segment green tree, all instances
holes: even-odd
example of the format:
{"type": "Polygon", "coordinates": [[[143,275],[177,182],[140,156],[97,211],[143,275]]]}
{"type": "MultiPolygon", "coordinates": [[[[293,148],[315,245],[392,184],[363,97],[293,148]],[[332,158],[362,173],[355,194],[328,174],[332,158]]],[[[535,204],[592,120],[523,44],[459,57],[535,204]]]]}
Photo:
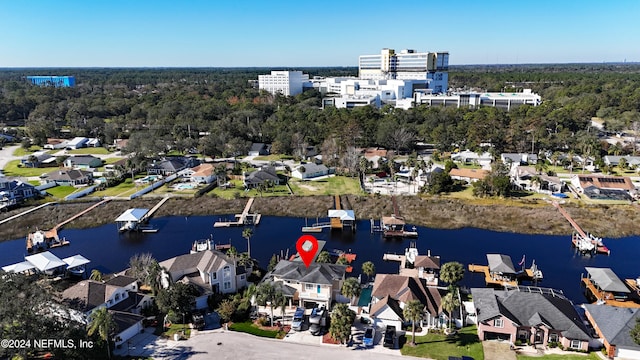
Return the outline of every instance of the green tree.
{"type": "Polygon", "coordinates": [[[405,305],[403,311],[404,319],[412,321],[412,339],[411,343],[414,347],[416,345],[415,340],[415,324],[422,319],[424,312],[424,305],[418,300],[409,300],[405,305]]]}
{"type": "Polygon", "coordinates": [[[103,275],[98,269],[93,269],[91,272],[90,279],[96,281],[102,281],[103,275]]]}
{"type": "Polygon", "coordinates": [[[338,341],[342,344],[346,342],[349,338],[351,334],[351,327],[355,319],[356,315],[354,311],[348,308],[347,304],[341,303],[335,305],[331,313],[331,322],[329,332],[332,338],[338,341]]]}
{"type": "Polygon", "coordinates": [[[456,287],[459,282],[463,279],[465,270],[464,271],[464,267],[461,263],[453,261],[455,262],[448,262],[442,265],[439,276],[441,280],[447,283],[451,286],[456,287]]]}
{"type": "Polygon", "coordinates": [[[111,358],[110,345],[109,341],[114,332],[116,328],[116,324],[111,314],[106,307],[102,307],[92,313],[90,317],[90,321],[88,329],[88,335],[91,336],[96,333],[99,337],[99,338],[106,342],[107,348],[108,357],[111,358]]]}
{"type": "Polygon", "coordinates": [[[346,257],[342,256],[336,260],[336,264],[339,265],[348,265],[349,263],[348,259],[346,257]]]}
{"type": "Polygon", "coordinates": [[[448,292],[442,299],[441,303],[442,307],[448,314],[449,321],[448,322],[448,327],[451,328],[452,326],[453,311],[460,306],[460,302],[456,294],[452,292],[448,292]]]}
{"type": "Polygon", "coordinates": [[[370,261],[367,261],[362,264],[362,273],[364,273],[367,277],[367,283],[371,276],[375,274],[376,271],[374,263],[370,261]]]}
{"type": "Polygon", "coordinates": [[[636,344],[640,345],[640,319],[636,318],[636,322],[634,327],[630,330],[629,334],[633,340],[636,344]]]}
{"type": "Polygon", "coordinates": [[[278,263],[278,259],[276,255],[274,254],[273,254],[269,262],[267,270],[270,271],[272,271],[276,267],[278,263]]]}
{"type": "Polygon", "coordinates": [[[237,307],[235,302],[229,299],[225,299],[217,306],[216,311],[219,315],[223,322],[227,322],[231,320],[233,315],[236,311],[237,307]]]}
{"type": "Polygon", "coordinates": [[[345,279],[341,288],[341,292],[345,297],[350,298],[353,303],[354,298],[355,298],[360,295],[361,291],[361,287],[357,279],[352,277],[348,277],[350,278],[345,279]]]}
{"type": "Polygon", "coordinates": [[[273,326],[273,308],[278,306],[278,302],[280,301],[283,296],[282,292],[278,289],[270,282],[262,282],[257,286],[256,291],[256,300],[259,305],[264,306],[269,305],[271,314],[271,326],[273,326]]]}
{"type": "Polygon", "coordinates": [[[156,303],[161,311],[166,314],[172,311],[183,316],[191,310],[194,304],[196,296],[200,294],[192,284],[187,284],[180,282],[176,282],[166,289],[160,289],[156,297],[156,303]]]}
{"type": "Polygon", "coordinates": [[[330,263],[331,261],[331,257],[328,251],[321,251],[316,260],[317,263],[330,263]]]}
{"type": "Polygon", "coordinates": [[[244,228],[242,234],[243,238],[244,238],[247,240],[248,250],[247,252],[250,258],[251,255],[250,249],[251,250],[250,244],[250,240],[253,234],[253,230],[250,228],[244,228]]]}
{"type": "Polygon", "coordinates": [[[626,159],[624,158],[620,158],[618,165],[619,168],[624,171],[627,170],[628,166],[628,163],[626,159]]]}
{"type": "Polygon", "coordinates": [[[430,178],[429,183],[425,186],[426,191],[430,194],[437,194],[450,192],[454,190],[454,183],[450,175],[446,172],[432,172],[430,178]]]}

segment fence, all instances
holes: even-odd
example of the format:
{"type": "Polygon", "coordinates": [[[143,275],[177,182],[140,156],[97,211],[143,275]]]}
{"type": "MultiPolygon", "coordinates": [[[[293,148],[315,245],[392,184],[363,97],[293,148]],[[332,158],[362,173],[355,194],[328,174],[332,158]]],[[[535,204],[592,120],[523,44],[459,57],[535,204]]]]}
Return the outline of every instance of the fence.
{"type": "Polygon", "coordinates": [[[149,186],[144,188],[133,194],[130,197],[131,200],[139,197],[170,182],[178,178],[178,174],[174,174],[165,178],[160,181],[154,183],[149,186]]]}
{"type": "Polygon", "coordinates": [[[93,185],[81,191],[74,193],[71,194],[65,197],[65,200],[73,200],[90,194],[93,193],[98,185],[93,185]]]}

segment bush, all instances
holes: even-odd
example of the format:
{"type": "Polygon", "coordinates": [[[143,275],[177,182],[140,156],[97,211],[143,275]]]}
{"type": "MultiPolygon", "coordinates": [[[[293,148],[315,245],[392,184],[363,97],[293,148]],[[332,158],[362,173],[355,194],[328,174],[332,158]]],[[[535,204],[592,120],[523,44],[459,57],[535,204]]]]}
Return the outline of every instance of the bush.
{"type": "Polygon", "coordinates": [[[557,342],[549,342],[548,345],[549,348],[555,348],[559,346],[559,343],[557,342]]]}
{"type": "Polygon", "coordinates": [[[266,317],[259,317],[257,321],[260,326],[270,326],[270,320],[266,317]]]}
{"type": "Polygon", "coordinates": [[[514,344],[516,346],[521,346],[522,344],[522,340],[518,339],[517,339],[514,344]]]}

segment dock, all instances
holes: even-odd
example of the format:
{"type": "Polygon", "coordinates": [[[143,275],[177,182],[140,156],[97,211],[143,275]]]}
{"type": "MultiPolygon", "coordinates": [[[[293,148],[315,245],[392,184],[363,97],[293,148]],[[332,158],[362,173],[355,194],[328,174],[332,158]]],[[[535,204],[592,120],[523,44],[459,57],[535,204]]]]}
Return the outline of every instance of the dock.
{"type": "Polygon", "coordinates": [[[403,255],[393,254],[386,253],[384,254],[383,255],[383,260],[386,261],[395,261],[399,262],[403,261],[403,255]]]}
{"type": "Polygon", "coordinates": [[[610,250],[603,244],[602,239],[586,233],[568,213],[557,201],[552,201],[552,205],[558,209],[558,210],[570,224],[574,228],[575,232],[572,236],[572,245],[582,252],[584,253],[589,252],[594,252],[610,255],[610,250]]]}
{"type": "Polygon", "coordinates": [[[584,267],[587,272],[586,276],[581,275],[581,284],[585,289],[585,294],[594,304],[605,304],[619,307],[630,308],[640,308],[640,295],[638,292],[638,287],[637,280],[628,279],[624,282],[614,273],[612,269],[608,268],[584,267]]]}
{"type": "Polygon", "coordinates": [[[170,196],[165,196],[139,220],[142,223],[147,222],[153,215],[165,202],[169,200],[170,196]]]}
{"type": "MultiPolygon", "coordinates": [[[[356,229],[356,221],[355,214],[353,210],[344,209],[341,203],[340,195],[334,195],[334,209],[328,210],[329,223],[331,230],[343,230],[346,228],[350,228],[354,233],[356,229]]],[[[316,224],[316,227],[326,227],[325,224],[316,224]]]]}
{"type": "Polygon", "coordinates": [[[510,280],[509,278],[500,276],[492,276],[489,270],[489,266],[483,265],[479,265],[469,264],[468,268],[470,272],[483,273],[485,277],[485,281],[487,285],[500,286],[506,287],[507,286],[518,286],[518,280],[510,280]]]}
{"type": "Polygon", "coordinates": [[[523,265],[521,270],[516,270],[510,256],[501,254],[487,254],[488,265],[482,265],[468,264],[468,271],[484,274],[486,284],[489,286],[514,287],[518,286],[521,281],[535,281],[542,280],[543,276],[542,271],[539,269],[533,260],[530,268],[524,268],[525,260],[524,255],[519,265],[523,265]]]}
{"type": "MultiPolygon", "coordinates": [[[[637,291],[635,292],[635,296],[631,296],[631,298],[626,300],[621,300],[616,297],[614,293],[601,290],[598,290],[594,283],[590,278],[586,277],[581,277],[581,285],[585,287],[585,291],[590,299],[596,299],[592,302],[598,304],[603,304],[620,307],[629,308],[640,308],[640,303],[635,302],[639,300],[637,291]]],[[[630,280],[635,283],[635,280],[627,279],[626,282],[628,286],[630,280]]]]}
{"type": "Polygon", "coordinates": [[[255,199],[256,198],[251,197],[248,201],[242,213],[235,215],[235,221],[216,221],[213,226],[216,228],[221,227],[228,227],[248,225],[258,225],[261,219],[261,214],[257,213],[249,213],[255,199]]]}
{"type": "Polygon", "coordinates": [[[390,216],[386,216],[381,218],[377,225],[374,219],[370,219],[371,225],[371,233],[378,232],[382,232],[384,238],[417,238],[418,236],[417,228],[413,226],[410,231],[406,229],[406,222],[400,215],[395,196],[392,196],[392,202],[394,213],[390,216]]]}

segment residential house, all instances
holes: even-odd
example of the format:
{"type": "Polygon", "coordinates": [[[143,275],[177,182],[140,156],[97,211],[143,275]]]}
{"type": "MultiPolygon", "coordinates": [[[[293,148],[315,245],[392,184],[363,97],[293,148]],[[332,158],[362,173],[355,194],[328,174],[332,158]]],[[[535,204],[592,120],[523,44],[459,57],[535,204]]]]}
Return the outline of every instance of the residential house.
{"type": "Polygon", "coordinates": [[[159,161],[154,161],[148,166],[147,171],[148,174],[154,174],[158,175],[167,176],[175,174],[184,169],[194,167],[200,163],[197,159],[189,157],[169,157],[171,158],[166,158],[159,161]]]}
{"type": "Polygon", "coordinates": [[[608,199],[631,200],[632,196],[635,192],[635,187],[629,177],[613,176],[590,174],[576,174],[571,179],[571,185],[575,188],[577,192],[585,195],[591,199],[608,199]]]}
{"type": "Polygon", "coordinates": [[[299,165],[294,168],[291,174],[292,177],[304,180],[316,178],[322,176],[327,176],[330,172],[329,168],[322,164],[308,163],[303,164],[299,165]]]}
{"type": "Polygon", "coordinates": [[[126,149],[127,145],[128,145],[129,139],[114,139],[113,141],[113,145],[116,150],[120,151],[124,149],[126,149]]]}
{"type": "Polygon", "coordinates": [[[45,174],[43,177],[44,182],[47,183],[55,182],[57,184],[63,186],[77,186],[81,185],[90,184],[93,180],[92,172],[88,171],[72,169],[61,169],[45,174]]]}
{"type": "Polygon", "coordinates": [[[624,359],[640,359],[640,345],[634,341],[629,331],[634,328],[640,319],[640,309],[594,304],[586,304],[581,306],[585,309],[585,314],[591,325],[602,342],[609,358],[624,359]]]}
{"type": "Polygon", "coordinates": [[[269,155],[270,153],[271,145],[262,143],[252,143],[252,144],[249,151],[248,152],[248,156],[262,156],[269,155]]]}
{"type": "Polygon", "coordinates": [[[0,208],[17,204],[31,198],[37,197],[39,193],[34,186],[17,178],[7,177],[0,175],[0,208]]]}
{"type": "Polygon", "coordinates": [[[510,173],[511,183],[517,187],[524,190],[550,194],[553,193],[563,192],[566,188],[566,184],[559,179],[561,178],[554,176],[550,176],[541,172],[540,175],[533,167],[517,165],[511,167],[510,173]]]}
{"type": "Polygon", "coordinates": [[[269,182],[274,185],[280,184],[280,179],[277,174],[275,168],[271,166],[267,166],[255,171],[248,174],[244,174],[244,179],[243,181],[245,188],[255,188],[267,182],[269,182]]]}
{"type": "Polygon", "coordinates": [[[324,306],[329,310],[332,303],[340,298],[340,293],[346,272],[346,266],[326,263],[320,263],[312,262],[308,267],[300,261],[293,261],[281,260],[271,272],[267,273],[263,281],[269,281],[282,289],[284,295],[289,298],[290,306],[296,301],[298,306],[305,307],[315,305],[320,306],[324,306]]]}
{"type": "Polygon", "coordinates": [[[216,178],[215,169],[213,164],[205,163],[199,165],[192,168],[186,169],[181,172],[182,176],[188,179],[194,183],[205,184],[209,184],[213,182],[216,178]]]}
{"type": "Polygon", "coordinates": [[[105,164],[104,168],[106,173],[107,172],[109,176],[118,176],[123,175],[119,172],[122,170],[126,169],[128,159],[124,158],[119,160],[114,163],[109,164],[105,164]]]}
{"type": "Polygon", "coordinates": [[[468,184],[472,184],[472,183],[483,179],[487,176],[489,172],[485,170],[477,169],[468,169],[464,168],[460,169],[456,168],[452,168],[449,173],[452,179],[465,181],[468,184]]]}
{"type": "Polygon", "coordinates": [[[69,157],[63,162],[64,166],[68,168],[88,170],[97,168],[103,165],[101,159],[91,155],[74,155],[69,157]]]}
{"type": "Polygon", "coordinates": [[[101,147],[102,145],[99,139],[97,138],[89,138],[88,143],[87,141],[87,146],[90,147],[101,147]]]}
{"type": "Polygon", "coordinates": [[[39,151],[29,155],[27,155],[21,158],[21,164],[26,167],[43,167],[56,166],[56,158],[50,154],[44,151],[39,151]]]}
{"type": "Polygon", "coordinates": [[[87,147],[89,140],[88,138],[84,137],[75,137],[67,142],[66,147],[66,149],[70,150],[79,149],[87,147]]]}
{"type": "Polygon", "coordinates": [[[640,156],[633,156],[629,155],[625,156],[619,156],[605,155],[603,158],[604,163],[609,166],[618,166],[620,162],[620,160],[624,158],[628,166],[632,168],[637,168],[640,164],[640,156]]]}
{"type": "Polygon", "coordinates": [[[168,288],[171,283],[180,281],[185,283],[194,285],[200,292],[200,296],[196,297],[195,309],[204,309],[208,306],[207,301],[210,295],[217,293],[234,293],[247,286],[247,277],[251,272],[251,268],[248,269],[242,266],[237,266],[236,261],[219,251],[215,250],[206,250],[199,252],[177,256],[161,262],[160,266],[164,269],[162,283],[163,287],[168,288]]]}
{"type": "Polygon", "coordinates": [[[474,152],[469,150],[465,150],[451,155],[451,160],[464,164],[471,164],[480,165],[484,169],[490,169],[491,165],[493,161],[493,156],[489,152],[479,153],[474,152]]]}
{"type": "Polygon", "coordinates": [[[388,153],[387,149],[376,147],[378,148],[368,148],[364,150],[364,155],[365,159],[371,163],[373,169],[378,169],[386,161],[388,153]]]}
{"type": "Polygon", "coordinates": [[[56,150],[63,149],[65,148],[67,144],[67,140],[54,138],[48,138],[47,140],[47,144],[44,145],[44,149],[56,150]]]}
{"type": "Polygon", "coordinates": [[[593,339],[581,316],[575,308],[573,303],[560,293],[551,289],[534,288],[529,291],[524,289],[498,290],[490,288],[472,288],[471,292],[476,312],[478,325],[477,329],[479,338],[483,340],[501,339],[512,342],[518,340],[535,344],[546,345],[550,343],[557,343],[566,348],[577,350],[588,350],[589,344],[593,339]]]}
{"type": "Polygon", "coordinates": [[[538,160],[538,154],[516,153],[502,153],[500,157],[501,157],[501,161],[505,164],[509,165],[513,164],[518,165],[527,165],[536,164],[538,160]]]}
{"type": "Polygon", "coordinates": [[[376,326],[381,327],[388,325],[392,325],[399,329],[407,322],[402,311],[407,303],[412,300],[419,300],[424,306],[424,315],[421,321],[423,327],[427,327],[431,328],[443,326],[447,321],[447,316],[443,313],[441,303],[443,294],[440,289],[434,286],[427,286],[425,280],[417,277],[391,274],[378,274],[375,279],[372,291],[372,296],[369,314],[376,326]]]}
{"type": "Polygon", "coordinates": [[[421,278],[426,281],[426,285],[436,286],[439,284],[440,256],[431,256],[430,251],[429,250],[427,255],[419,255],[417,247],[410,247],[405,249],[405,255],[400,257],[400,265],[399,274],[404,276],[421,278]]]}
{"type": "Polygon", "coordinates": [[[114,337],[116,345],[122,344],[143,330],[142,321],[144,317],[140,315],[143,309],[153,304],[153,298],[146,294],[139,293],[136,279],[126,276],[116,276],[104,282],[89,280],[84,280],[64,290],[62,294],[63,302],[71,308],[81,313],[86,321],[91,322],[91,315],[95,310],[106,307],[111,314],[116,324],[116,333],[114,337]]]}

